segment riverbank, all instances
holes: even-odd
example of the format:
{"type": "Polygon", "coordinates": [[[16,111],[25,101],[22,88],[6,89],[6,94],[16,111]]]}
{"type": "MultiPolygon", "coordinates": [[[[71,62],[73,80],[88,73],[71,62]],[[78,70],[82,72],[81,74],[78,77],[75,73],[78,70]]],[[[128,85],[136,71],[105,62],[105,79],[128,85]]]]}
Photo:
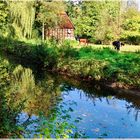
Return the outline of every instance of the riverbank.
{"type": "Polygon", "coordinates": [[[94,81],[105,84],[105,85],[109,85],[113,88],[131,89],[135,89],[139,90],[140,88],[140,52],[131,53],[131,52],[127,53],[119,52],[117,52],[109,48],[105,48],[99,49],[88,46],[79,49],[75,48],[72,47],[69,41],[66,41],[62,43],[58,43],[54,41],[50,42],[51,41],[46,41],[45,43],[39,44],[34,44],[13,40],[1,39],[0,45],[0,49],[9,54],[9,53],[24,60],[28,60],[35,64],[37,64],[41,69],[53,71],[57,72],[61,74],[81,80],[94,81]]]}

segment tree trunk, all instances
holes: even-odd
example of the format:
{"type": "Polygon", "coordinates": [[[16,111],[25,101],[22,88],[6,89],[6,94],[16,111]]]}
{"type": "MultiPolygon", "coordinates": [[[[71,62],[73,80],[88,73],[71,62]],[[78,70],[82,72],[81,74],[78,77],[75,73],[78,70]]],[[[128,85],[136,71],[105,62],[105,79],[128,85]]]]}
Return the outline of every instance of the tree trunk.
{"type": "Polygon", "coordinates": [[[121,22],[120,24],[121,12],[121,3],[122,2],[118,1],[118,35],[120,39],[121,27],[120,29],[121,22]]]}
{"type": "Polygon", "coordinates": [[[44,21],[42,24],[42,39],[44,42],[44,21]]]}

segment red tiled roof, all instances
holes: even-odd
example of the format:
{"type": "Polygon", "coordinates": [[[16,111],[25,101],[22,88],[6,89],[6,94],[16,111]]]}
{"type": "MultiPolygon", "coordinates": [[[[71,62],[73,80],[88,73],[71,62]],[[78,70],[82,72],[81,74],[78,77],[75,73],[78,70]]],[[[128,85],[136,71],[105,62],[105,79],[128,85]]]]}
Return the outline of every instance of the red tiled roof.
{"type": "Polygon", "coordinates": [[[62,19],[62,21],[61,25],[58,25],[62,28],[67,29],[74,29],[74,26],[72,22],[68,16],[65,12],[62,12],[60,15],[62,19]]]}

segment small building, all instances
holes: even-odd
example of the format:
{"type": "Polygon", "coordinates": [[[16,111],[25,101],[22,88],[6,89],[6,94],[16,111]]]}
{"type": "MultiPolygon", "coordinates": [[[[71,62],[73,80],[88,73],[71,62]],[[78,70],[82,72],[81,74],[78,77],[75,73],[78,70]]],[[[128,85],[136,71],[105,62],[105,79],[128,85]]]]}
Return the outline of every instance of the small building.
{"type": "Polygon", "coordinates": [[[54,28],[50,29],[45,28],[45,32],[44,35],[45,33],[45,38],[48,38],[53,37],[59,40],[69,39],[73,40],[75,39],[74,32],[74,26],[72,22],[68,16],[65,12],[64,12],[59,15],[62,17],[60,17],[62,20],[61,24],[54,28]]]}

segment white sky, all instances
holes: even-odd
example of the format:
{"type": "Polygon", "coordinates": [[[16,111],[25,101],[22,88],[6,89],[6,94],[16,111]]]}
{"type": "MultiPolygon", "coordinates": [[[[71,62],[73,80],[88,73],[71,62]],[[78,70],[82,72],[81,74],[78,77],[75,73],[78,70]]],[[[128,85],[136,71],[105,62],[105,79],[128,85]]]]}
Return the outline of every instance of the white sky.
{"type": "Polygon", "coordinates": [[[139,9],[140,11],[140,0],[136,0],[138,1],[139,9]]]}
{"type": "MultiPolygon", "coordinates": [[[[139,10],[140,10],[140,0],[136,0],[138,2],[139,10]]],[[[76,2],[76,1],[80,1],[80,0],[71,0],[71,1],[75,1],[76,2]]],[[[93,1],[93,0],[85,0],[85,1],[93,1]]],[[[116,1],[116,0],[112,0],[112,1],[116,1]]],[[[98,1],[98,0],[95,1],[98,1]]],[[[123,1],[126,1],[126,0],[123,1]]],[[[83,0],[84,1],[84,0],[83,0]]],[[[101,1],[101,0],[100,0],[101,1]]]]}

